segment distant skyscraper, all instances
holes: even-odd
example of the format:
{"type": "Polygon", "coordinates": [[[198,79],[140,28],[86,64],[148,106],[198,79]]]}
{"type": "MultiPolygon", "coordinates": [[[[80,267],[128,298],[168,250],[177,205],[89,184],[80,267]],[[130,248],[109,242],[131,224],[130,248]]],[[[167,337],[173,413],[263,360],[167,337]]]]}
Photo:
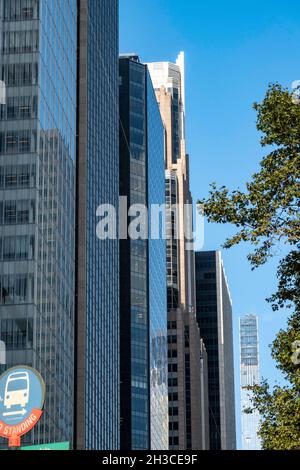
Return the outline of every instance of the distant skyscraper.
{"type": "Polygon", "coordinates": [[[258,319],[258,317],[254,315],[246,315],[241,317],[239,322],[240,332],[240,374],[241,396],[242,430],[242,444],[243,450],[261,450],[261,445],[260,440],[257,434],[258,433],[260,416],[258,412],[256,411],[251,414],[247,414],[243,411],[251,406],[250,396],[252,394],[246,388],[260,383],[259,352],[258,319]]]}
{"type": "Polygon", "coordinates": [[[33,366],[40,371],[45,381],[47,389],[44,415],[32,433],[23,437],[23,442],[35,443],[69,441],[73,439],[74,372],[74,299],[75,277],[75,196],[76,142],[77,2],[68,0],[0,0],[0,79],[5,85],[5,96],[0,105],[0,339],[6,343],[7,363],[6,367],[23,364],[33,366]]]}
{"type": "Polygon", "coordinates": [[[196,252],[196,285],[197,307],[197,317],[201,334],[204,340],[207,352],[208,360],[209,413],[210,435],[210,449],[231,450],[236,448],[235,398],[234,389],[233,335],[232,324],[232,305],[227,281],[220,252],[196,252]]]}
{"type": "Polygon", "coordinates": [[[204,436],[209,431],[203,427],[206,421],[201,414],[203,409],[201,405],[201,372],[199,367],[201,360],[205,360],[205,354],[201,357],[201,351],[205,349],[201,342],[195,312],[195,292],[194,251],[187,249],[185,234],[192,230],[192,219],[184,216],[184,204],[192,204],[189,181],[189,159],[186,153],[185,136],[185,76],[184,53],[181,53],[175,64],[168,62],[161,62],[148,64],[156,95],[165,129],[166,141],[166,161],[167,257],[168,316],[169,370],[169,428],[170,432],[169,445],[172,450],[202,449],[207,441],[204,436]],[[174,205],[178,205],[178,212],[173,210],[174,205]]]}
{"type": "MultiPolygon", "coordinates": [[[[120,277],[121,353],[120,357],[121,373],[121,450],[154,449],[159,450],[168,449],[168,399],[167,376],[167,296],[165,264],[166,252],[166,244],[160,235],[160,240],[146,239],[129,239],[120,241],[120,277]]],[[[142,204],[150,209],[152,204],[164,205],[165,201],[164,174],[164,130],[151,79],[146,66],[139,62],[137,55],[121,56],[119,64],[120,88],[120,194],[127,197],[128,208],[135,204],[142,204]]],[[[148,227],[147,215],[143,226],[148,227]]],[[[128,216],[128,224],[133,219],[128,216]]],[[[149,230],[151,233],[151,224],[149,219],[149,230]]]]}
{"type": "MultiPolygon", "coordinates": [[[[77,266],[76,293],[76,423],[75,431],[77,449],[113,450],[119,448],[119,389],[120,385],[119,370],[119,245],[118,240],[99,240],[96,235],[96,226],[98,222],[96,215],[98,206],[102,204],[110,204],[118,211],[119,189],[119,132],[118,63],[118,0],[79,0],[78,89],[78,156],[77,179],[77,266]]],[[[77,4],[69,0],[68,5],[77,4]]],[[[50,2],[55,5],[61,2],[50,2]]]]}

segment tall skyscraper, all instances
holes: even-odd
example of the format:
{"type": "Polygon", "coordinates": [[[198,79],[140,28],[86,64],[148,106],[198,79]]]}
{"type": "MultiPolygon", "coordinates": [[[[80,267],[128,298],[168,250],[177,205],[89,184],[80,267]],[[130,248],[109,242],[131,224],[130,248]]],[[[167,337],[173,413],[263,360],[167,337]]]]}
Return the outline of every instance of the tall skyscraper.
{"type": "Polygon", "coordinates": [[[73,426],[74,338],[75,237],[76,100],[77,4],[69,0],[54,1],[46,0],[0,0],[0,80],[5,83],[6,96],[0,105],[0,339],[5,342],[7,355],[7,367],[22,364],[33,366],[40,371],[46,383],[47,391],[44,415],[36,428],[22,441],[38,443],[47,442],[72,441],[73,426]]]}
{"type": "MultiPolygon", "coordinates": [[[[120,405],[119,392],[120,381],[119,375],[119,240],[99,240],[96,235],[96,226],[99,221],[96,216],[98,206],[102,204],[110,204],[118,211],[119,183],[118,56],[118,0],[79,0],[78,116],[77,215],[77,263],[76,286],[76,407],[75,424],[76,448],[81,449],[92,449],[113,450],[119,448],[119,409],[120,405]]],[[[70,0],[69,5],[77,3],[70,0]]]]}
{"type": "Polygon", "coordinates": [[[168,62],[152,63],[148,65],[165,129],[166,143],[166,193],[167,223],[166,227],[167,239],[167,278],[168,300],[168,324],[169,362],[168,366],[169,374],[169,447],[174,450],[201,449],[206,441],[203,436],[209,431],[203,428],[205,420],[201,414],[201,373],[199,365],[201,361],[201,342],[195,312],[195,294],[194,251],[188,249],[185,234],[191,233],[192,227],[192,217],[186,217],[183,205],[192,203],[189,182],[189,160],[186,152],[185,137],[185,78],[184,53],[181,53],[175,64],[168,62]]]}
{"type": "Polygon", "coordinates": [[[258,319],[258,317],[254,315],[245,315],[239,319],[240,343],[240,375],[241,397],[242,429],[242,446],[243,450],[261,450],[261,444],[258,435],[260,415],[257,411],[247,415],[244,410],[250,407],[251,403],[250,399],[251,393],[247,389],[248,386],[252,386],[260,383],[259,352],[258,319]]]}
{"type": "MultiPolygon", "coordinates": [[[[165,241],[160,234],[159,239],[151,239],[151,208],[153,204],[163,205],[165,201],[164,176],[164,130],[150,76],[146,65],[142,64],[136,55],[121,56],[119,64],[120,104],[120,195],[127,198],[126,212],[136,204],[149,208],[142,222],[141,234],[143,229],[149,227],[149,236],[123,239],[120,243],[120,298],[121,352],[120,358],[121,374],[121,450],[137,449],[168,449],[168,400],[167,377],[167,309],[165,264],[166,252],[165,241]]],[[[133,217],[127,216],[126,231],[133,217]]]]}
{"type": "Polygon", "coordinates": [[[197,319],[200,327],[200,331],[205,343],[208,359],[209,414],[210,436],[210,448],[214,450],[234,450],[236,445],[235,403],[234,382],[233,341],[232,318],[232,304],[227,281],[220,252],[216,251],[196,252],[196,288],[197,310],[197,319]]]}

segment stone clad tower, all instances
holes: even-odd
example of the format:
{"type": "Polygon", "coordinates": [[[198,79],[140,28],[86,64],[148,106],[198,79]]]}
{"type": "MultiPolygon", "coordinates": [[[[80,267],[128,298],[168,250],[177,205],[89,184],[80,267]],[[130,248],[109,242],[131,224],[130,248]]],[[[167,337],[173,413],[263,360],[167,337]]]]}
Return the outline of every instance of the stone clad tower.
{"type": "Polygon", "coordinates": [[[169,443],[170,449],[176,450],[195,449],[204,449],[208,447],[207,437],[208,433],[207,420],[203,413],[200,404],[205,395],[201,390],[201,379],[200,364],[205,354],[205,349],[201,341],[195,313],[195,274],[194,251],[190,249],[189,241],[192,237],[192,214],[185,210],[185,205],[192,204],[189,179],[189,158],[186,152],[185,129],[185,78],[184,53],[180,52],[176,63],[164,62],[150,63],[148,65],[165,129],[166,161],[167,251],[168,324],[169,362],[169,428],[170,432],[169,443]]]}

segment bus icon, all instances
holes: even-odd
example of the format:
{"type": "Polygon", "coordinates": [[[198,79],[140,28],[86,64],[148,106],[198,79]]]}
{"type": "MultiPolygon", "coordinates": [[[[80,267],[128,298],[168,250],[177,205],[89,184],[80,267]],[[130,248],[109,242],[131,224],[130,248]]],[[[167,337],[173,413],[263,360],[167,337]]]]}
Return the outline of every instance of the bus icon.
{"type": "Polygon", "coordinates": [[[28,404],[29,400],[29,374],[26,372],[16,372],[10,374],[7,379],[5,388],[4,403],[4,407],[7,409],[11,409],[12,406],[21,406],[23,409],[28,404]]]}

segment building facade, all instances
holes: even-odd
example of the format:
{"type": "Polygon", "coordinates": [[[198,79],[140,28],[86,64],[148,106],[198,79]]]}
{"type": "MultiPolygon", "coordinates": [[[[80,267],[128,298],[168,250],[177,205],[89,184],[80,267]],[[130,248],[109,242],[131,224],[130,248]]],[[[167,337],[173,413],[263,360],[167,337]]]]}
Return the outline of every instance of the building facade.
{"type": "Polygon", "coordinates": [[[45,411],[40,422],[31,433],[24,438],[25,443],[34,443],[72,441],[73,433],[74,375],[74,299],[75,277],[75,197],[76,148],[77,4],[70,0],[56,2],[49,0],[0,0],[0,79],[5,85],[5,98],[0,106],[0,338],[6,345],[6,367],[22,364],[33,366],[41,372],[47,387],[45,411]]]}
{"type": "Polygon", "coordinates": [[[259,351],[258,317],[254,315],[245,315],[239,319],[240,345],[240,375],[241,397],[242,429],[242,450],[261,450],[261,443],[258,435],[260,416],[257,410],[250,414],[245,413],[245,409],[249,408],[251,404],[250,398],[252,393],[247,390],[247,387],[260,384],[259,351]]]}
{"type": "Polygon", "coordinates": [[[77,449],[112,450],[119,448],[119,410],[120,404],[119,389],[120,385],[119,368],[119,244],[117,240],[107,239],[103,240],[97,237],[97,208],[102,204],[110,204],[118,211],[119,189],[119,146],[118,53],[118,0],[78,0],[79,14],[78,100],[78,154],[77,177],[77,256],[76,283],[76,378],[75,441],[77,449]]]}
{"type": "Polygon", "coordinates": [[[165,223],[161,215],[160,221],[151,220],[151,211],[154,206],[163,206],[165,202],[165,180],[164,176],[165,160],[165,140],[164,129],[151,78],[147,68],[147,157],[148,167],[147,176],[149,219],[148,259],[149,267],[149,317],[150,350],[150,450],[167,450],[169,446],[168,415],[168,378],[167,315],[167,286],[165,266],[166,252],[166,241],[163,236],[165,223]],[[151,235],[152,229],[156,229],[156,222],[160,222],[161,233],[157,238],[151,235]]]}
{"type": "Polygon", "coordinates": [[[209,405],[210,447],[213,450],[236,450],[235,398],[234,389],[233,333],[232,326],[232,305],[227,281],[220,252],[211,251],[209,252],[196,252],[195,256],[196,264],[196,284],[197,318],[206,348],[208,360],[208,383],[209,405]]]}
{"type": "Polygon", "coordinates": [[[169,424],[169,447],[174,450],[197,449],[203,449],[203,442],[207,442],[204,436],[209,431],[202,426],[206,421],[201,414],[201,374],[199,366],[201,359],[201,341],[195,313],[195,290],[194,251],[186,246],[189,241],[185,235],[191,235],[192,229],[192,215],[184,212],[185,205],[192,204],[189,181],[189,159],[186,152],[185,135],[185,76],[184,53],[180,53],[176,63],[164,62],[152,63],[148,65],[165,129],[166,143],[166,223],[167,245],[168,340],[169,424]]]}
{"type": "Polygon", "coordinates": [[[140,234],[127,236],[129,226],[136,215],[135,211],[125,219],[126,236],[120,242],[120,277],[121,353],[120,357],[121,375],[121,450],[161,449],[168,449],[168,401],[167,378],[167,320],[165,263],[166,249],[164,240],[160,235],[156,240],[144,232],[148,227],[151,234],[151,208],[154,204],[163,205],[165,197],[164,188],[164,131],[151,80],[146,65],[142,64],[136,55],[121,56],[119,63],[120,105],[120,195],[126,198],[126,212],[142,205],[149,209],[141,221],[140,234]]]}

